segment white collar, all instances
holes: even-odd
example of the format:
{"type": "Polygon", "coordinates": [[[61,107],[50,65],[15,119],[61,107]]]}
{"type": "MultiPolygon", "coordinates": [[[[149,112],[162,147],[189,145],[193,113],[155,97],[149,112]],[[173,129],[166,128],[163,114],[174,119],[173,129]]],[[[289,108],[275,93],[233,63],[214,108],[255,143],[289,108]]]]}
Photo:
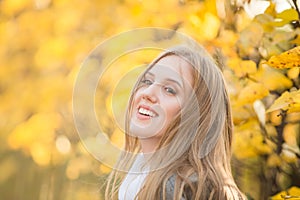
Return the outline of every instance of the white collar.
{"type": "Polygon", "coordinates": [[[127,174],[121,185],[119,189],[118,198],[120,200],[133,200],[141,188],[144,181],[149,172],[148,171],[144,166],[145,162],[145,159],[143,154],[138,154],[131,168],[127,174]]]}

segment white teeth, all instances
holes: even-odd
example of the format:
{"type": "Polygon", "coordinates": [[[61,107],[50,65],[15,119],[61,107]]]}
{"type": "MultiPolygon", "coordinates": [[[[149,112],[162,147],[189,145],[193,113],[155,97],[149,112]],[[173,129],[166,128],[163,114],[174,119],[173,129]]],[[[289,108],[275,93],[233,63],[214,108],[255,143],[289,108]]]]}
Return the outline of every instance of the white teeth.
{"type": "Polygon", "coordinates": [[[151,117],[155,117],[155,113],[152,112],[152,111],[144,109],[145,108],[139,108],[138,112],[141,114],[150,116],[151,117]]]}

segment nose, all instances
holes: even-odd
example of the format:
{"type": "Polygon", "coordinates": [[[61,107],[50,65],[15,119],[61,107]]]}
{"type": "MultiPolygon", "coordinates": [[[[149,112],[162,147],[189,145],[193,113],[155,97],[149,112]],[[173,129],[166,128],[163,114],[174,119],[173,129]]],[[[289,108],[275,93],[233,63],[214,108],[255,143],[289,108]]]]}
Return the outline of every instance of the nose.
{"type": "Polygon", "coordinates": [[[152,103],[157,103],[158,101],[158,94],[159,90],[160,90],[158,85],[154,84],[151,85],[146,88],[145,87],[141,93],[142,98],[147,101],[150,101],[152,103]]]}

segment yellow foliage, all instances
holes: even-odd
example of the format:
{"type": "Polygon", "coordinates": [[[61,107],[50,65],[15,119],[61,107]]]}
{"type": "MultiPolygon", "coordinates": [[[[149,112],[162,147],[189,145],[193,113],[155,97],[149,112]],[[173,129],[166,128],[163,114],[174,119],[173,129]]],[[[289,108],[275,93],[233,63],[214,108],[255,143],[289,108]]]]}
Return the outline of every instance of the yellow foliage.
{"type": "Polygon", "coordinates": [[[273,17],[269,15],[264,14],[260,14],[256,16],[255,17],[254,22],[258,22],[262,27],[264,31],[268,33],[268,32],[272,32],[274,29],[274,27],[272,23],[273,21],[273,17]]]}
{"type": "Polygon", "coordinates": [[[100,167],[100,171],[105,174],[107,174],[111,172],[112,168],[107,166],[108,165],[101,164],[100,167]]]}
{"type": "Polygon", "coordinates": [[[241,90],[238,96],[237,103],[240,105],[249,104],[247,103],[252,103],[257,100],[260,99],[261,99],[269,94],[269,92],[262,83],[250,82],[246,85],[246,87],[241,90]]]}
{"type": "Polygon", "coordinates": [[[275,17],[277,13],[276,12],[276,4],[274,2],[270,2],[270,4],[267,8],[264,13],[272,16],[275,17]]]}
{"type": "Polygon", "coordinates": [[[292,38],[291,42],[292,44],[296,44],[298,47],[300,44],[300,29],[296,29],[294,32],[295,34],[294,38],[292,38]]]}
{"type": "Polygon", "coordinates": [[[0,12],[10,17],[17,14],[24,9],[28,8],[33,6],[33,2],[30,0],[3,0],[0,5],[0,12]]]}
{"type": "Polygon", "coordinates": [[[8,139],[8,143],[12,149],[17,149],[21,148],[25,150],[31,149],[32,144],[40,143],[46,145],[50,145],[54,138],[56,129],[60,126],[61,120],[61,118],[59,114],[55,113],[39,113],[34,115],[29,119],[25,122],[22,123],[17,126],[9,136],[8,139]]]}
{"type": "Polygon", "coordinates": [[[285,122],[286,121],[288,123],[294,123],[298,121],[300,121],[300,112],[295,112],[287,114],[285,122]]]}
{"type": "Polygon", "coordinates": [[[299,77],[300,67],[296,67],[289,69],[287,72],[287,74],[290,79],[295,79],[299,77]]]}
{"type": "Polygon", "coordinates": [[[268,136],[275,138],[277,135],[277,131],[275,127],[274,126],[274,125],[267,123],[265,127],[265,128],[267,132],[268,136]]]}
{"type": "Polygon", "coordinates": [[[282,26],[288,23],[289,23],[294,20],[298,20],[298,14],[296,10],[292,8],[284,10],[282,12],[277,14],[276,17],[278,20],[273,23],[277,26],[282,26]]]}
{"type": "Polygon", "coordinates": [[[73,180],[78,179],[81,174],[85,174],[85,173],[89,172],[92,164],[90,159],[88,157],[84,157],[82,156],[70,160],[67,167],[66,171],[66,175],[69,179],[73,180]]]}
{"type": "Polygon", "coordinates": [[[235,156],[239,159],[245,159],[257,156],[258,155],[253,146],[249,145],[249,143],[244,141],[247,141],[248,137],[247,136],[242,137],[238,134],[237,133],[234,141],[233,144],[233,151],[235,156]]]}
{"type": "Polygon", "coordinates": [[[124,131],[120,130],[120,128],[116,128],[112,135],[111,134],[111,138],[110,138],[112,143],[118,147],[121,148],[123,148],[125,143],[125,135],[124,131]]]}
{"type": "Polygon", "coordinates": [[[247,106],[242,106],[235,104],[232,105],[232,110],[233,120],[234,124],[239,124],[249,119],[250,118],[256,117],[254,115],[254,113],[249,112],[249,108],[245,107],[247,106]]]}
{"type": "Polygon", "coordinates": [[[300,67],[300,46],[296,47],[294,47],[294,48],[280,54],[275,56],[273,56],[268,60],[267,64],[275,68],[285,68],[300,67]]]}
{"type": "Polygon", "coordinates": [[[227,65],[234,71],[236,76],[240,77],[244,77],[250,74],[252,74],[256,72],[256,70],[257,72],[256,63],[251,60],[242,60],[239,58],[229,59],[227,65]]]}
{"type": "Polygon", "coordinates": [[[276,154],[272,154],[268,157],[267,162],[267,166],[270,167],[277,167],[281,165],[282,163],[282,159],[276,154]]]}
{"type": "Polygon", "coordinates": [[[49,165],[51,160],[52,153],[51,144],[43,144],[39,142],[36,142],[30,145],[30,152],[33,159],[38,165],[45,166],[49,165]]]}
{"type": "Polygon", "coordinates": [[[262,64],[257,71],[258,72],[250,76],[252,77],[256,80],[263,84],[265,88],[266,88],[269,90],[276,90],[281,91],[288,88],[292,87],[293,83],[289,78],[288,78],[281,72],[266,65],[262,64]]]}
{"type": "Polygon", "coordinates": [[[234,51],[232,51],[232,48],[236,43],[238,39],[238,35],[236,35],[234,31],[230,30],[224,30],[220,32],[217,38],[213,40],[213,44],[215,48],[216,47],[220,49],[222,49],[222,53],[226,56],[232,59],[234,59],[237,57],[237,53],[234,51]]]}
{"type": "Polygon", "coordinates": [[[277,194],[271,197],[271,200],[283,200],[288,199],[293,200],[300,199],[300,188],[296,187],[297,186],[293,186],[288,189],[277,194]]]}
{"type": "Polygon", "coordinates": [[[265,144],[264,139],[260,130],[259,123],[254,119],[250,119],[252,120],[249,120],[243,124],[236,126],[235,133],[235,138],[233,143],[234,155],[239,159],[244,159],[253,157],[257,157],[257,156],[271,153],[272,151],[271,147],[266,143],[265,144]]]}
{"type": "Polygon", "coordinates": [[[281,124],[282,123],[282,119],[281,110],[268,111],[267,109],[267,112],[270,112],[270,117],[269,115],[270,122],[273,124],[271,125],[277,126],[281,124]]]}
{"type": "Polygon", "coordinates": [[[259,51],[262,56],[266,59],[268,59],[271,57],[279,54],[282,53],[283,49],[289,49],[291,48],[291,44],[286,42],[288,40],[293,40],[297,34],[293,32],[289,32],[281,30],[275,30],[269,33],[268,33],[266,37],[262,38],[262,42],[261,40],[262,45],[259,47],[259,51]]]}
{"type": "Polygon", "coordinates": [[[83,14],[80,10],[79,10],[74,6],[70,8],[61,13],[60,20],[59,20],[54,24],[54,28],[56,32],[63,33],[68,33],[73,30],[80,25],[81,22],[82,24],[83,14]]]}
{"type": "Polygon", "coordinates": [[[109,166],[114,166],[118,157],[121,149],[112,144],[110,140],[107,135],[108,134],[102,133],[98,133],[95,137],[89,136],[91,137],[83,138],[82,142],[84,143],[84,147],[88,150],[89,153],[95,157],[95,158],[109,166]]]}
{"type": "Polygon", "coordinates": [[[295,112],[300,112],[300,90],[295,90],[297,91],[287,92],[289,91],[284,92],[281,96],[274,101],[274,102],[266,112],[270,112],[281,109],[283,110],[287,110],[288,113],[295,112]]]}
{"type": "MultiPolygon", "coordinates": [[[[285,142],[283,145],[283,149],[280,156],[281,156],[284,161],[288,163],[296,163],[298,161],[297,157],[292,149],[290,149],[290,148],[285,142]]],[[[299,153],[299,148],[297,148],[298,152],[296,153],[299,153]]]]}
{"type": "Polygon", "coordinates": [[[52,0],[35,0],[35,4],[38,10],[39,9],[43,9],[47,8],[50,4],[52,0]]]}
{"type": "Polygon", "coordinates": [[[4,158],[1,159],[0,172],[0,183],[4,184],[3,183],[17,172],[19,165],[18,167],[18,162],[11,156],[8,157],[4,158]]]}
{"type": "Polygon", "coordinates": [[[266,118],[265,107],[262,101],[258,100],[257,100],[253,103],[253,107],[259,121],[261,125],[265,127],[266,122],[266,118]]]}
{"type": "Polygon", "coordinates": [[[219,18],[215,15],[209,12],[205,12],[202,16],[200,16],[197,14],[190,14],[188,17],[189,20],[191,24],[191,26],[188,24],[184,24],[184,32],[191,32],[193,33],[195,28],[198,29],[202,30],[200,31],[199,31],[193,36],[198,40],[203,41],[212,40],[216,37],[219,31],[221,23],[219,18]],[[202,28],[205,27],[207,28],[202,28]]]}
{"type": "Polygon", "coordinates": [[[206,40],[210,40],[214,39],[217,35],[219,31],[220,25],[221,23],[219,18],[215,15],[209,12],[206,12],[204,16],[202,27],[208,27],[204,29],[202,29],[203,36],[206,40]]]}
{"type": "Polygon", "coordinates": [[[263,37],[264,31],[262,25],[256,22],[252,22],[247,28],[240,32],[240,37],[236,45],[239,50],[239,56],[243,58],[244,57],[249,57],[249,55],[254,56],[256,53],[257,55],[256,49],[260,44],[261,38],[263,37]]]}
{"type": "Polygon", "coordinates": [[[69,52],[69,46],[68,42],[66,38],[62,38],[56,37],[57,38],[52,38],[42,44],[35,55],[35,66],[41,69],[41,70],[50,69],[61,67],[62,63],[63,65],[63,60],[69,52]]]}
{"type": "Polygon", "coordinates": [[[248,27],[252,20],[251,18],[245,10],[240,10],[238,14],[239,16],[236,20],[236,28],[238,32],[242,31],[244,29],[248,27]]]}
{"type": "Polygon", "coordinates": [[[296,148],[298,148],[297,139],[300,135],[299,136],[300,130],[300,124],[287,124],[284,128],[283,132],[283,136],[285,143],[291,147],[298,149],[296,148]]]}

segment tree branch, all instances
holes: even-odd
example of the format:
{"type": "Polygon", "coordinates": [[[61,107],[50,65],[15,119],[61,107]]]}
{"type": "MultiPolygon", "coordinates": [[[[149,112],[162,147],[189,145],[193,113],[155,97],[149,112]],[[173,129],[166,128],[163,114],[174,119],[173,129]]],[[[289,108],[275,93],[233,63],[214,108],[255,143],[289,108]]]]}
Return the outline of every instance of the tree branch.
{"type": "Polygon", "coordinates": [[[283,146],[282,148],[282,146],[284,142],[283,133],[284,126],[286,125],[286,119],[285,121],[286,117],[287,111],[282,110],[280,114],[282,117],[282,121],[280,125],[276,126],[275,127],[277,131],[277,139],[278,139],[277,143],[277,147],[276,152],[278,156],[282,151],[283,146]]]}

